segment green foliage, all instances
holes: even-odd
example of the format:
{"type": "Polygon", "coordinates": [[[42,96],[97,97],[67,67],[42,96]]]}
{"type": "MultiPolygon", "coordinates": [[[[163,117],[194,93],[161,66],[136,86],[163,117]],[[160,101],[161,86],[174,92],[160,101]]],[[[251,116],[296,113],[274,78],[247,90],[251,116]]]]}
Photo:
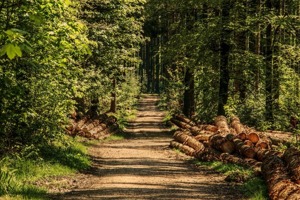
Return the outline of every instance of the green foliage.
{"type": "Polygon", "coordinates": [[[7,193],[11,190],[17,186],[17,184],[15,178],[15,171],[17,170],[10,170],[7,166],[7,159],[3,158],[4,159],[0,160],[0,179],[1,183],[0,188],[0,195],[7,193]]]}
{"type": "Polygon", "coordinates": [[[118,134],[114,134],[104,139],[104,141],[116,141],[123,140],[127,137],[126,134],[116,133],[118,134]]]}
{"type": "Polygon", "coordinates": [[[263,179],[262,179],[258,177],[254,177],[248,181],[243,185],[242,189],[249,198],[249,199],[254,200],[267,200],[268,198],[267,188],[266,184],[263,179]]]}
{"type": "Polygon", "coordinates": [[[134,97],[138,92],[139,88],[134,89],[138,84],[126,73],[134,73],[135,68],[140,61],[138,58],[139,46],[142,41],[143,5],[144,1],[126,1],[120,0],[105,2],[97,0],[89,1],[41,0],[37,1],[25,0],[20,5],[10,0],[5,0],[1,3],[0,12],[0,101],[0,122],[1,126],[0,133],[1,138],[0,145],[1,151],[6,152],[22,151],[22,149],[33,144],[47,144],[61,135],[64,125],[68,122],[67,115],[76,111],[81,114],[100,114],[108,111],[111,99],[111,93],[117,90],[125,90],[126,94],[118,91],[120,103],[117,107],[124,112],[135,102],[134,97]],[[117,80],[117,89],[112,86],[113,78],[117,80]]]}
{"type": "Polygon", "coordinates": [[[215,161],[217,162],[205,162],[195,161],[193,162],[197,165],[206,166],[217,171],[218,172],[225,174],[227,176],[226,180],[229,181],[240,182],[242,183],[239,187],[240,190],[244,192],[244,193],[249,199],[254,200],[267,200],[268,196],[266,184],[262,178],[254,176],[253,171],[249,169],[244,169],[246,168],[233,164],[225,164],[221,162],[215,161]]]}
{"type": "Polygon", "coordinates": [[[140,95],[140,84],[138,80],[138,78],[133,71],[127,71],[125,78],[124,76],[124,81],[118,86],[117,91],[117,101],[118,103],[116,116],[118,120],[118,123],[121,129],[124,129],[128,121],[131,121],[135,119],[136,115],[136,105],[138,101],[137,97],[140,95]]]}
{"type": "Polygon", "coordinates": [[[32,185],[34,182],[52,176],[63,176],[74,173],[80,170],[84,170],[91,166],[90,160],[86,154],[86,146],[74,139],[65,135],[62,141],[58,140],[38,150],[32,146],[25,147],[20,154],[16,154],[12,156],[3,158],[0,163],[0,178],[1,182],[0,189],[0,196],[6,195],[8,199],[41,199],[46,198],[46,192],[42,189],[32,185]]]}
{"type": "Polygon", "coordinates": [[[146,55],[142,55],[144,59],[141,72],[146,71],[147,81],[151,83],[156,78],[153,74],[157,67],[162,71],[160,79],[164,100],[164,104],[172,113],[181,112],[184,105],[184,91],[188,89],[185,85],[184,75],[187,69],[194,71],[195,87],[195,117],[201,122],[210,122],[217,112],[222,95],[226,95],[226,102],[222,102],[227,115],[237,114],[243,123],[256,126],[262,129],[290,129],[289,117],[299,113],[299,30],[300,19],[299,14],[299,1],[293,0],[285,3],[284,7],[272,1],[270,9],[266,2],[233,1],[224,11],[222,5],[228,5],[229,1],[224,0],[210,1],[192,1],[184,2],[180,0],[166,1],[150,0],[146,5],[145,33],[149,38],[144,49],[146,55]],[[227,94],[219,94],[221,86],[219,82],[222,75],[221,70],[221,46],[224,33],[228,36],[224,42],[229,45],[228,51],[229,55],[228,62],[229,82],[227,94]],[[267,39],[272,40],[271,51],[266,52],[267,39]],[[225,11],[229,13],[225,20],[222,15],[225,11]],[[267,37],[267,29],[269,25],[271,34],[267,37]],[[266,116],[271,112],[273,116],[266,116]]]}

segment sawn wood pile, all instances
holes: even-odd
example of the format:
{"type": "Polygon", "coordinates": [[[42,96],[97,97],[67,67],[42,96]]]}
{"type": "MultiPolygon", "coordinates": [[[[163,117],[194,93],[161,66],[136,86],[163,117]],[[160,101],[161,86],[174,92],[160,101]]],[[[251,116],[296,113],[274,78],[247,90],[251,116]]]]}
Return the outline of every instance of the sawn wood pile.
{"type": "Polygon", "coordinates": [[[76,136],[76,135],[88,138],[98,139],[102,139],[109,136],[112,133],[119,130],[119,127],[117,123],[117,119],[113,116],[108,116],[107,114],[103,114],[99,116],[90,117],[86,116],[82,118],[77,119],[79,118],[74,117],[70,119],[70,123],[66,128],[67,135],[68,134],[72,136],[76,136]]]}
{"type": "Polygon", "coordinates": [[[221,161],[225,163],[233,163],[252,168],[258,174],[262,175],[267,183],[270,199],[275,200],[300,200],[300,150],[294,147],[290,147],[283,152],[274,149],[281,143],[286,144],[290,141],[274,136],[274,132],[260,132],[243,125],[237,116],[231,117],[229,125],[227,118],[223,116],[216,116],[214,125],[199,125],[187,118],[181,115],[175,115],[170,121],[180,128],[174,134],[174,141],[171,141],[170,146],[179,149],[185,153],[198,159],[204,161],[221,161]]]}

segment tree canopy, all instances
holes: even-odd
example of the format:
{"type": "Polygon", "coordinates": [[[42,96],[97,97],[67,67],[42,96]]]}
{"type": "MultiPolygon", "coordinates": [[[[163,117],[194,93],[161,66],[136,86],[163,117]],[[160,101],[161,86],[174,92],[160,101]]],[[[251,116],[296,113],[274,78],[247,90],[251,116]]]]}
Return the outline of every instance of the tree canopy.
{"type": "Polygon", "coordinates": [[[64,127],[68,122],[68,116],[75,112],[79,116],[90,115],[95,116],[107,112],[118,112],[125,113],[135,102],[135,97],[139,92],[160,93],[164,100],[165,107],[172,113],[180,112],[204,122],[210,121],[215,115],[237,115],[246,123],[263,128],[289,128],[290,117],[298,118],[300,100],[299,79],[300,49],[299,45],[300,29],[300,4],[298,0],[243,0],[239,1],[227,0],[195,1],[169,0],[163,1],[151,0],[3,0],[0,4],[0,134],[2,139],[0,143],[0,151],[6,151],[18,148],[28,144],[39,144],[43,141],[48,142],[64,132],[64,127]]]}

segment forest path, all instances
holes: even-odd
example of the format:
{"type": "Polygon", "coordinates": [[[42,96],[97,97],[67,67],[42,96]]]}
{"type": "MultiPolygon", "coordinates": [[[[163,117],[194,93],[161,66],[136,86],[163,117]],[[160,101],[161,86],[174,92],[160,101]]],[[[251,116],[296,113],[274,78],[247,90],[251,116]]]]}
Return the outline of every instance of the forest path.
{"type": "Polygon", "coordinates": [[[93,169],[86,174],[81,178],[77,188],[67,193],[55,195],[55,199],[114,199],[158,199],[162,200],[177,199],[183,200],[202,199],[243,199],[241,193],[232,186],[224,181],[224,176],[216,173],[204,167],[196,168],[191,162],[190,157],[178,153],[168,147],[172,137],[168,129],[163,125],[164,112],[158,110],[156,104],[160,98],[155,95],[144,95],[138,106],[139,110],[137,119],[129,124],[126,131],[132,136],[128,139],[96,144],[90,148],[90,153],[93,158],[93,169]]]}

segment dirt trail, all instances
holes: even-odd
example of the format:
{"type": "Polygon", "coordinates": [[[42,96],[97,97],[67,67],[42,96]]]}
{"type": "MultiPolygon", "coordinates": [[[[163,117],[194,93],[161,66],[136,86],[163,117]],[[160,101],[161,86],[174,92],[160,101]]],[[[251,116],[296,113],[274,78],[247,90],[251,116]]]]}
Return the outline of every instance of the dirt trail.
{"type": "Polygon", "coordinates": [[[179,199],[183,200],[200,199],[242,199],[242,195],[235,188],[224,181],[224,177],[205,168],[195,169],[187,156],[178,153],[168,148],[172,136],[167,128],[164,127],[162,121],[165,113],[156,109],[156,104],[158,97],[154,95],[146,95],[140,102],[138,115],[137,119],[129,124],[127,131],[133,136],[129,139],[104,143],[100,143],[94,146],[90,149],[90,153],[94,160],[93,168],[89,173],[82,176],[78,181],[78,187],[67,193],[56,195],[55,199],[122,199],[157,199],[162,200],[179,199]]]}

